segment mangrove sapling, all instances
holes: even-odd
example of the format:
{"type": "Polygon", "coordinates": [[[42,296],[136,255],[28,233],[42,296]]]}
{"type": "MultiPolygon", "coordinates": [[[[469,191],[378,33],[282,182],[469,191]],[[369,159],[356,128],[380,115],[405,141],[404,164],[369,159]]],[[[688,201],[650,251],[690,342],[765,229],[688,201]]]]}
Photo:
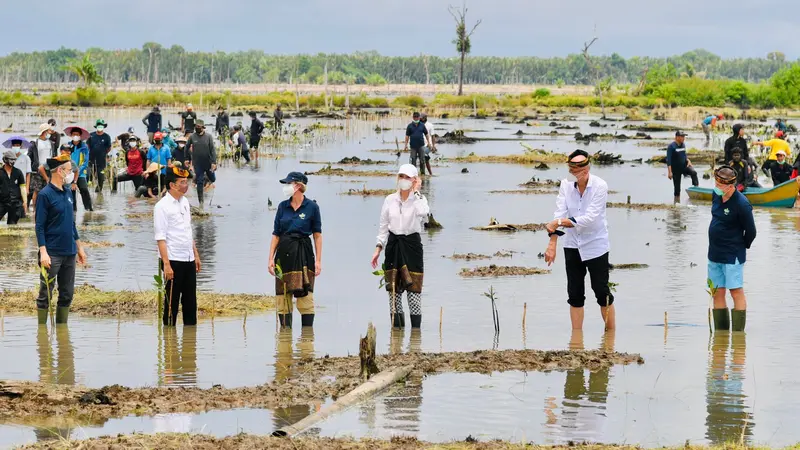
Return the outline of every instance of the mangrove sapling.
{"type": "Polygon", "coordinates": [[[490,299],[492,309],[492,313],[495,331],[495,339],[499,334],[500,330],[499,321],[499,313],[496,306],[496,294],[491,285],[489,291],[482,294],[486,297],[490,299]]]}
{"type": "MultiPolygon", "coordinates": [[[[386,285],[386,267],[385,263],[380,267],[382,268],[372,272],[373,275],[381,277],[380,278],[378,290],[383,289],[386,285]]],[[[393,324],[395,312],[395,283],[392,279],[391,284],[392,291],[391,292],[392,295],[390,303],[390,324],[393,324]]]]}
{"type": "Polygon", "coordinates": [[[708,289],[706,291],[709,295],[708,321],[709,325],[709,330],[710,334],[713,334],[712,317],[713,302],[718,288],[714,284],[712,280],[709,277],[707,280],[707,285],[708,289]]]}
{"type": "Polygon", "coordinates": [[[56,277],[49,278],[48,269],[41,265],[40,268],[40,274],[45,283],[47,291],[48,299],[48,307],[51,323],[51,324],[55,325],[54,310],[52,303],[52,290],[50,286],[56,281],[56,277]]]}
{"type": "MultiPolygon", "coordinates": [[[[286,327],[286,321],[285,316],[293,313],[292,303],[292,294],[288,292],[287,284],[284,278],[284,273],[281,265],[280,260],[277,260],[275,266],[275,276],[282,282],[283,286],[283,296],[284,304],[286,307],[286,313],[281,321],[281,327],[286,327]]],[[[280,308],[276,307],[276,319],[281,316],[278,313],[280,308]]]]}

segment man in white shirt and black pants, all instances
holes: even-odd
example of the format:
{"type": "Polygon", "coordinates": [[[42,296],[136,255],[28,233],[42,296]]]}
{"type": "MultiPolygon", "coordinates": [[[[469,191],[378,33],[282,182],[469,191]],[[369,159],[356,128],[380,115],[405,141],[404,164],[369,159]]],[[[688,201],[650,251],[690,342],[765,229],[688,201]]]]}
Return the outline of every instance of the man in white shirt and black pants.
{"type": "Polygon", "coordinates": [[[589,173],[589,154],[582,150],[576,150],[568,157],[569,176],[561,182],[553,221],[547,224],[550,242],[544,257],[549,266],[555,261],[558,237],[564,236],[564,248],[571,322],[573,330],[581,330],[583,325],[585,294],[585,276],[588,268],[590,276],[591,286],[600,307],[606,330],[615,330],[615,320],[614,297],[610,291],[609,283],[609,253],[610,247],[606,216],[606,205],[608,193],[607,183],[600,178],[589,173]],[[563,227],[567,232],[558,229],[563,227]]]}
{"type": "Polygon", "coordinates": [[[177,321],[178,305],[182,304],[183,325],[197,325],[196,274],[201,270],[201,261],[193,238],[190,207],[185,195],[188,190],[190,173],[177,166],[167,170],[166,177],[168,192],[155,206],[154,217],[155,238],[157,242],[166,282],[165,291],[165,303],[163,321],[164,326],[175,326],[177,321]]]}

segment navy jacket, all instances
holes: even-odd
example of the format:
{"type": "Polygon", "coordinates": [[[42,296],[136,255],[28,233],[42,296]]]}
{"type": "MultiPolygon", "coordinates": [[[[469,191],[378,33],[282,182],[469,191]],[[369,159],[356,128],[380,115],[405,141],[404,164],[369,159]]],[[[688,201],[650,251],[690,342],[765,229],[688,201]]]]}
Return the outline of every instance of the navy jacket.
{"type": "Polygon", "coordinates": [[[300,207],[296,212],[291,206],[291,199],[287,199],[280,203],[277,209],[275,218],[273,235],[277,236],[281,236],[289,234],[300,234],[305,236],[309,236],[314,233],[322,233],[321,217],[320,210],[317,203],[305,197],[300,207]]]}
{"type": "Polygon", "coordinates": [[[684,169],[687,165],[687,160],[686,149],[685,144],[679,146],[676,142],[672,142],[667,148],[666,161],[667,165],[675,168],[679,168],[684,169]]]}
{"type": "Polygon", "coordinates": [[[406,135],[410,138],[409,141],[410,147],[413,149],[421,148],[425,146],[425,137],[428,133],[427,129],[424,123],[420,122],[416,124],[412,122],[407,126],[406,135]]]}
{"type": "Polygon", "coordinates": [[[727,202],[723,202],[720,196],[713,194],[712,207],[712,219],[708,230],[709,242],[708,258],[711,262],[727,264],[746,263],[746,252],[756,237],[756,228],[751,204],[742,193],[736,191],[727,202]]]}
{"type": "Polygon", "coordinates": [[[51,182],[39,192],[36,207],[36,220],[35,229],[39,248],[45,246],[49,256],[72,256],[77,254],[77,246],[76,242],[80,238],[74,220],[72,192],[68,189],[58,190],[51,182]]]}
{"type": "Polygon", "coordinates": [[[95,132],[92,132],[89,138],[86,142],[89,149],[89,156],[91,161],[100,161],[105,162],[106,156],[110,151],[112,146],[112,140],[108,133],[104,133],[100,135],[95,132]]]}

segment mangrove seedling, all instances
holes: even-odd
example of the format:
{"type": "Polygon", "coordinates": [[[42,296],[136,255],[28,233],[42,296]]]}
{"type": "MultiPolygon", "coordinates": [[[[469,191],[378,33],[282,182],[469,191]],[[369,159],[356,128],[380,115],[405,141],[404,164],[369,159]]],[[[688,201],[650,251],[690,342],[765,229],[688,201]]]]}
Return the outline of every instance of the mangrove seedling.
{"type": "MultiPolygon", "coordinates": [[[[287,284],[284,280],[284,273],[281,265],[280,260],[277,260],[275,266],[275,275],[283,284],[283,299],[285,303],[287,314],[292,313],[292,295],[288,291],[287,284]]],[[[276,307],[276,318],[277,320],[279,308],[276,307]]],[[[287,323],[281,323],[282,328],[287,323]]]]}
{"type": "Polygon", "coordinates": [[[496,306],[496,299],[497,299],[495,291],[491,285],[489,291],[482,294],[486,297],[490,299],[492,310],[493,319],[495,331],[495,338],[499,335],[500,330],[499,323],[499,313],[496,306]]]}
{"type": "MultiPolygon", "coordinates": [[[[387,285],[386,276],[386,265],[385,263],[381,265],[381,269],[376,270],[372,272],[373,275],[380,276],[380,280],[378,290],[382,289],[387,285]]],[[[396,299],[395,284],[395,280],[392,280],[391,283],[392,290],[391,291],[391,299],[390,303],[391,307],[390,312],[390,323],[393,324],[394,322],[394,317],[396,309],[395,304],[396,299]]]]}
{"type": "Polygon", "coordinates": [[[51,278],[50,279],[48,271],[44,266],[40,266],[40,272],[41,276],[45,283],[47,291],[48,299],[48,308],[51,321],[51,324],[55,324],[54,313],[54,309],[52,303],[52,289],[50,288],[56,280],[56,276],[51,278]]]}
{"type": "Polygon", "coordinates": [[[718,288],[714,284],[712,280],[709,277],[707,280],[707,289],[706,291],[709,295],[708,321],[709,325],[709,330],[710,334],[713,334],[712,317],[713,301],[718,288]]]}

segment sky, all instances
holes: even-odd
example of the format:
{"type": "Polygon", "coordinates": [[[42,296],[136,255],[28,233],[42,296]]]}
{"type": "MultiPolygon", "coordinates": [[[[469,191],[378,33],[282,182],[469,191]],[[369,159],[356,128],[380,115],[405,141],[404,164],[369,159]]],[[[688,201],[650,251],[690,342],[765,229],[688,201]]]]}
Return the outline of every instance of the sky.
{"type": "MultiPolygon", "coordinates": [[[[234,51],[256,49],[270,54],[343,53],[374,50],[389,56],[431,55],[454,56],[454,20],[448,11],[448,5],[462,6],[463,0],[139,0],[39,0],[32,2],[0,0],[6,17],[31,19],[7,20],[0,44],[0,54],[56,49],[61,46],[83,50],[94,46],[109,49],[140,48],[144,42],[154,41],[166,46],[177,44],[191,51],[234,51]],[[75,27],[67,24],[66,18],[77,18],[75,27]]],[[[580,51],[584,42],[596,35],[599,41],[592,47],[592,53],[663,57],[703,48],[726,58],[745,57],[764,57],[771,51],[783,51],[791,61],[800,57],[797,16],[793,11],[797,0],[727,0],[723,2],[688,0],[467,0],[468,24],[482,20],[472,39],[473,56],[563,56],[580,51]]]]}

